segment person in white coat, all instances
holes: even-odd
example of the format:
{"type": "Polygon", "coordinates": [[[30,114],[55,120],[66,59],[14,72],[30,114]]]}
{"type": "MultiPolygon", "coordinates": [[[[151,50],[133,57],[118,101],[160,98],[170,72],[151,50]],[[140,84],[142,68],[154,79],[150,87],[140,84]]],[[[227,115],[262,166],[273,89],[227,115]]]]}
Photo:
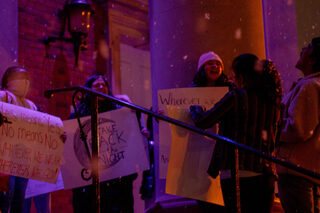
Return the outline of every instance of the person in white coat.
{"type": "MultiPolygon", "coordinates": [[[[30,77],[27,71],[23,67],[15,66],[7,68],[2,78],[1,90],[0,93],[0,101],[31,109],[33,110],[37,110],[36,106],[33,102],[26,98],[27,93],[28,94],[30,82],[30,77]]],[[[10,176],[8,186],[8,192],[2,192],[0,196],[0,210],[4,213],[8,212],[13,213],[22,213],[23,209],[25,193],[28,181],[28,179],[14,176],[10,176]]]]}
{"type": "MultiPolygon", "coordinates": [[[[309,45],[303,48],[296,66],[304,75],[288,93],[283,100],[284,105],[283,120],[283,127],[280,138],[280,147],[278,156],[295,164],[315,172],[320,173],[320,37],[313,39],[309,45]]],[[[277,169],[279,176],[279,193],[282,206],[286,212],[304,212],[309,213],[320,212],[320,180],[316,180],[280,166],[277,169]]]]}

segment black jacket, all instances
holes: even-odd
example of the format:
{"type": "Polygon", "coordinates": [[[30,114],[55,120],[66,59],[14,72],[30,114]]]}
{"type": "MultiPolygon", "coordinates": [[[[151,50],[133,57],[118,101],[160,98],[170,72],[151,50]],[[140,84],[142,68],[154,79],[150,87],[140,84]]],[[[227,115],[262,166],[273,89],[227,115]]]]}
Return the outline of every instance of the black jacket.
{"type": "MultiPolygon", "coordinates": [[[[275,141],[280,115],[280,97],[277,98],[268,96],[268,91],[257,88],[236,89],[229,92],[210,110],[203,113],[201,107],[197,106],[191,106],[191,115],[197,126],[205,129],[210,127],[219,122],[219,134],[223,136],[231,139],[239,143],[247,145],[268,154],[274,154],[275,148],[275,141]]],[[[217,141],[208,172],[211,176],[216,177],[220,170],[232,169],[231,165],[233,157],[233,149],[224,143],[217,141]]],[[[264,172],[267,173],[274,172],[274,167],[268,162],[251,153],[239,150],[239,169],[252,171],[260,173],[264,172]]]]}

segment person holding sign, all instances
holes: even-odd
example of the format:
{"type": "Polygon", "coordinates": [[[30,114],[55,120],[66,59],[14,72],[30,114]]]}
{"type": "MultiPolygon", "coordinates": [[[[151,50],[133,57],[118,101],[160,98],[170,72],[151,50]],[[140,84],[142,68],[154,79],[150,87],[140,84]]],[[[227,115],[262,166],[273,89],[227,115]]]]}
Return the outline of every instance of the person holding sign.
{"type": "MultiPolygon", "coordinates": [[[[17,66],[13,66],[8,68],[5,72],[2,78],[2,86],[1,84],[2,91],[0,91],[0,101],[20,106],[34,110],[38,110],[36,106],[33,102],[26,98],[27,93],[28,94],[30,82],[30,77],[27,71],[22,67],[17,66]]],[[[10,212],[19,213],[23,211],[24,200],[28,179],[14,176],[10,176],[8,186],[8,192],[3,192],[0,196],[0,209],[3,213],[10,212]]]]}
{"type": "MultiPolygon", "coordinates": [[[[219,55],[212,51],[202,54],[199,59],[197,68],[197,72],[194,77],[192,87],[218,87],[225,86],[231,89],[234,87],[233,83],[229,81],[227,76],[224,73],[224,65],[222,60],[219,55]]],[[[198,200],[197,201],[202,212],[208,212],[219,211],[222,207],[218,205],[198,200]]]]}
{"type": "MultiPolygon", "coordinates": [[[[108,181],[102,182],[100,186],[101,198],[101,212],[124,212],[128,213],[133,212],[133,199],[132,184],[133,180],[137,178],[137,173],[132,175],[126,176],[118,178],[108,181]]],[[[93,194],[93,189],[92,185],[84,187],[81,187],[73,189],[73,207],[75,213],[84,213],[91,212],[93,208],[94,202],[92,194],[93,194]]],[[[101,75],[95,75],[86,80],[85,86],[99,92],[107,94],[112,96],[111,88],[110,88],[106,78],[101,75]]],[[[90,94],[84,94],[77,108],[78,111],[81,117],[90,115],[90,94]]],[[[109,111],[114,110],[120,108],[118,105],[108,100],[102,99],[104,98],[99,98],[98,109],[100,113],[109,111]]],[[[123,101],[131,101],[126,95],[119,95],[115,97],[125,100],[123,101]]],[[[72,113],[69,118],[72,119],[76,117],[76,113],[72,113]]],[[[147,135],[149,134],[144,127],[141,132],[147,135]]]]}
{"type": "MultiPolygon", "coordinates": [[[[191,115],[197,126],[205,129],[210,127],[219,122],[219,130],[220,134],[235,141],[249,146],[271,155],[275,155],[275,140],[278,128],[280,117],[280,105],[282,93],[282,89],[279,78],[279,75],[274,66],[266,66],[265,70],[261,61],[255,55],[249,54],[244,54],[235,58],[232,64],[233,71],[237,88],[226,94],[213,108],[206,112],[204,112],[201,106],[190,106],[191,115]]],[[[243,151],[239,151],[239,165],[241,210],[244,212],[270,212],[273,202],[275,175],[275,168],[273,164],[253,154],[243,151]]],[[[234,166],[234,148],[221,141],[217,141],[208,171],[209,175],[216,177],[220,174],[223,195],[227,212],[235,212],[236,205],[235,188],[235,184],[231,177],[231,170],[234,166]]]]}

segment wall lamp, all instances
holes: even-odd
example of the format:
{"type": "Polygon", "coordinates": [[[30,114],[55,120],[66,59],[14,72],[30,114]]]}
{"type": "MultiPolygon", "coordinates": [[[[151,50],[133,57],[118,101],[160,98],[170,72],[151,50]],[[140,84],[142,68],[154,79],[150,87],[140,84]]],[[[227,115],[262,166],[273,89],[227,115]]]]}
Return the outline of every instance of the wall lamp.
{"type": "Polygon", "coordinates": [[[69,4],[69,0],[66,0],[64,7],[59,16],[63,19],[63,21],[59,37],[46,37],[42,40],[45,45],[50,45],[50,43],[58,41],[62,41],[70,43],[73,43],[73,50],[75,57],[75,66],[77,66],[80,52],[80,50],[86,50],[87,48],[86,40],[85,40],[88,35],[90,26],[90,18],[93,12],[89,3],[85,0],[72,0],[69,4]],[[64,37],[65,27],[68,23],[68,31],[72,37],[70,38],[64,37]]]}

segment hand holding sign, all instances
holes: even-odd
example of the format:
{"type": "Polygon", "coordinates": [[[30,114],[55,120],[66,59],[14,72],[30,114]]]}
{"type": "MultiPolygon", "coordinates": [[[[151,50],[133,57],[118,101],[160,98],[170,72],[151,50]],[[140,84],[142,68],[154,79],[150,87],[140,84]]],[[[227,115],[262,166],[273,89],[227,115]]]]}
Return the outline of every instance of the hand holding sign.
{"type": "Polygon", "coordinates": [[[10,120],[9,122],[6,116],[4,116],[1,112],[0,115],[0,126],[4,124],[5,123],[12,124],[12,123],[10,120]]]}

